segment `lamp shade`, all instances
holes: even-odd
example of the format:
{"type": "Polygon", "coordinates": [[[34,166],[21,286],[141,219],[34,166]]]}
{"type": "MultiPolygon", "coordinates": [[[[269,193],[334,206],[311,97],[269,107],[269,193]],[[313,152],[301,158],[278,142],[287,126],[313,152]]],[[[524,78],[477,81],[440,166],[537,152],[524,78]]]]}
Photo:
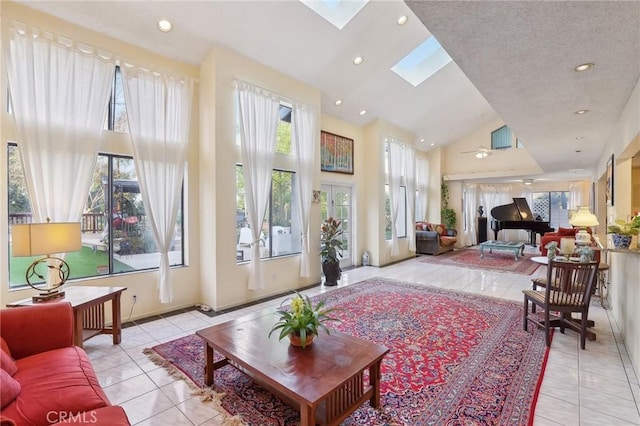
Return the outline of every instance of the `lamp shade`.
{"type": "Polygon", "coordinates": [[[12,254],[16,257],[21,257],[41,255],[47,255],[77,251],[82,248],[81,231],[80,223],[61,222],[59,223],[43,223],[21,224],[12,225],[12,254]]]}
{"type": "Polygon", "coordinates": [[[579,227],[584,227],[597,226],[599,223],[595,215],[590,212],[588,207],[584,206],[583,207],[579,207],[578,211],[570,218],[569,222],[572,226],[579,227]]]}

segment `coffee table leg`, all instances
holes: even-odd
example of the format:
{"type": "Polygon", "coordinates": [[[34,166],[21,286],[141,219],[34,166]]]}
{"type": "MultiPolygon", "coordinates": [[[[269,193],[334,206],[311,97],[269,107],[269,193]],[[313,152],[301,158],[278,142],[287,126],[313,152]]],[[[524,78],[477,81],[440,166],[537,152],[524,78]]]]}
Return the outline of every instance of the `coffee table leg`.
{"type": "Polygon", "coordinates": [[[369,368],[370,382],[373,389],[373,393],[370,400],[370,405],[377,410],[380,406],[380,382],[381,378],[380,369],[381,361],[378,361],[369,368]]]}
{"type": "Polygon", "coordinates": [[[208,343],[206,346],[206,354],[205,377],[205,383],[208,387],[213,385],[213,375],[214,371],[213,360],[213,349],[208,343]]]}
{"type": "Polygon", "coordinates": [[[484,247],[481,246],[480,249],[481,254],[480,257],[483,258],[484,256],[484,247]]]}
{"type": "Polygon", "coordinates": [[[300,426],[315,426],[315,412],[312,406],[308,405],[304,403],[300,403],[300,426]]]}

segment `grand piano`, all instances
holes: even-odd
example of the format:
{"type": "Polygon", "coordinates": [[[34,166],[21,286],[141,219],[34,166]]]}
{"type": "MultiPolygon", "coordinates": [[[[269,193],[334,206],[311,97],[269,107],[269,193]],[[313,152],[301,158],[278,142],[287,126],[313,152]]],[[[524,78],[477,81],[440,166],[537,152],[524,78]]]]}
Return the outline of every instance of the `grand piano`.
{"type": "Polygon", "coordinates": [[[530,244],[536,247],[536,233],[542,235],[546,232],[553,232],[554,228],[550,227],[548,222],[535,219],[525,198],[513,198],[513,203],[494,207],[491,211],[491,228],[494,232],[494,239],[498,241],[498,231],[505,229],[518,229],[527,230],[530,236],[530,244]]]}

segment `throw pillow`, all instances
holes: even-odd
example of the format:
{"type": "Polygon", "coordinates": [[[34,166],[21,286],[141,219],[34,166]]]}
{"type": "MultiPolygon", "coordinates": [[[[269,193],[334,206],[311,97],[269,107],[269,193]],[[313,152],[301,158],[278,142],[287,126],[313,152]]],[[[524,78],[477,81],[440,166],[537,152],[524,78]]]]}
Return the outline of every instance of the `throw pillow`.
{"type": "Polygon", "coordinates": [[[437,225],[436,225],[434,230],[439,234],[442,236],[447,236],[447,232],[446,228],[443,224],[439,224],[437,225]]]}
{"type": "Polygon", "coordinates": [[[11,355],[11,352],[9,347],[4,338],[0,337],[0,350],[4,351],[10,355],[11,355]]]}
{"type": "Polygon", "coordinates": [[[17,397],[21,390],[20,383],[8,374],[4,369],[0,369],[0,400],[1,408],[4,408],[8,405],[17,397]]]}
{"type": "Polygon", "coordinates": [[[557,232],[558,236],[575,236],[577,229],[573,228],[567,228],[559,227],[558,231],[557,232]]]}
{"type": "Polygon", "coordinates": [[[11,356],[6,352],[4,350],[0,350],[0,368],[6,371],[9,375],[13,376],[17,371],[17,366],[15,362],[11,356]]]}

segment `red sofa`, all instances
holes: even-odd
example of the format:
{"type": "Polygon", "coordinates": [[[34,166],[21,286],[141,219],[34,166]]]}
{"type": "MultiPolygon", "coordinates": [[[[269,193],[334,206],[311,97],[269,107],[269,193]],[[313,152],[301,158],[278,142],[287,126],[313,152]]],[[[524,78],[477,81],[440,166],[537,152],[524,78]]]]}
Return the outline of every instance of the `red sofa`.
{"type": "Polygon", "coordinates": [[[124,410],[118,406],[112,406],[101,387],[87,355],[84,350],[73,345],[73,315],[70,303],[58,302],[0,310],[0,352],[2,368],[0,379],[2,406],[0,413],[2,426],[14,425],[84,424],[118,426],[130,425],[124,410]]]}

